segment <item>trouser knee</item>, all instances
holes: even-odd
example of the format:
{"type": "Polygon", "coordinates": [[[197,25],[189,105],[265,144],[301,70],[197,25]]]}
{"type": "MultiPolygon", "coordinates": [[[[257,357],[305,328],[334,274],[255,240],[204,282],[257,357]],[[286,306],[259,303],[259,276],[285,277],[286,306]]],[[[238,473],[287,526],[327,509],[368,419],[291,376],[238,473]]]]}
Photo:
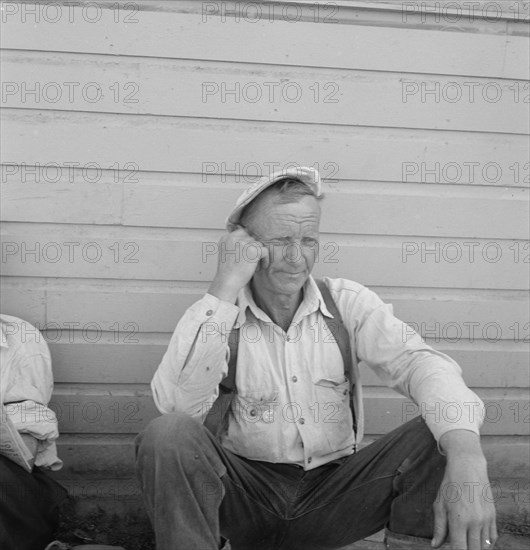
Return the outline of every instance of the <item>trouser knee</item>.
{"type": "Polygon", "coordinates": [[[148,425],[137,437],[135,443],[137,460],[140,455],[145,453],[154,454],[160,456],[169,452],[174,456],[180,454],[180,451],[184,451],[192,449],[199,441],[207,437],[205,429],[201,423],[187,414],[180,412],[165,414],[154,419],[148,425]]]}

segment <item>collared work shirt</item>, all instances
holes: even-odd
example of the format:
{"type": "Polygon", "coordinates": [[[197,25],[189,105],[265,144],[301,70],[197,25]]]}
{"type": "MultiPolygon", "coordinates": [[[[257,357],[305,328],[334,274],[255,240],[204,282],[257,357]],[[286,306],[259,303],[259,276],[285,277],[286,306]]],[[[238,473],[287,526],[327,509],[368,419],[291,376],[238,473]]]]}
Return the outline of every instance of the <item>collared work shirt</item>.
{"type": "Polygon", "coordinates": [[[0,315],[0,403],[5,405],[7,414],[19,433],[27,433],[38,440],[35,462],[36,466],[57,470],[62,467],[62,461],[58,458],[55,441],[58,437],[58,425],[55,413],[48,406],[53,390],[53,379],[50,354],[46,343],[42,335],[37,329],[27,322],[12,316],[0,315]]]}
{"type": "MultiPolygon", "coordinates": [[[[357,435],[352,428],[348,384],[340,351],[323,317],[331,317],[315,281],[310,277],[304,286],[303,299],[286,333],[255,304],[248,285],[240,291],[236,306],[208,294],[189,308],[178,323],[166,353],[151,383],[156,406],[163,413],[182,411],[203,421],[218,393],[218,384],[227,375],[229,351],[227,337],[235,323],[240,328],[236,380],[237,394],[233,401],[227,434],[222,435],[222,444],[231,451],[248,458],[265,461],[297,464],[308,470],[340,457],[350,455],[363,436],[363,420],[361,380],[356,381],[356,412],[358,424],[357,435]]],[[[375,293],[354,281],[324,278],[349,333],[355,368],[363,360],[389,386],[421,405],[421,411],[444,410],[447,404],[462,409],[459,418],[425,414],[426,421],[437,441],[447,430],[462,429],[478,432],[483,416],[483,402],[463,383],[460,367],[446,355],[432,349],[403,322],[394,317],[391,306],[383,303],[375,293]]]]}

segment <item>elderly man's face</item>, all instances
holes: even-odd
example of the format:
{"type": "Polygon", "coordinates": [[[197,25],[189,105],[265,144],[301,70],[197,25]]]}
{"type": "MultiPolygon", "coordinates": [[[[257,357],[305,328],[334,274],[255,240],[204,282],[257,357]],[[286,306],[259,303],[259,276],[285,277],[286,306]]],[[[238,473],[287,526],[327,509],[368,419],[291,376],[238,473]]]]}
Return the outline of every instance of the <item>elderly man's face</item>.
{"type": "Polygon", "coordinates": [[[270,263],[267,269],[260,268],[256,272],[253,279],[253,283],[263,290],[280,294],[293,294],[298,293],[312,271],[318,252],[318,248],[320,213],[320,207],[317,200],[311,196],[305,196],[296,203],[278,204],[274,202],[274,197],[268,197],[264,198],[255,215],[248,225],[248,231],[268,248],[270,257],[270,263]]]}

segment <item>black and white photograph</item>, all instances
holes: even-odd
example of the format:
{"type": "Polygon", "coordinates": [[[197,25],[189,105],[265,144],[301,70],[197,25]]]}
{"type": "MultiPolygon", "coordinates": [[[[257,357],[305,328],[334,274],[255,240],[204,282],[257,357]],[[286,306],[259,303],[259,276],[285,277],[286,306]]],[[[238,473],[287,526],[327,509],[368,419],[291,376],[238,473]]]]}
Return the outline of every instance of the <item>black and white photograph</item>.
{"type": "Polygon", "coordinates": [[[526,0],[267,0],[259,2],[183,0],[0,0],[0,234],[0,550],[520,550],[530,549],[530,3],[526,0]]]}

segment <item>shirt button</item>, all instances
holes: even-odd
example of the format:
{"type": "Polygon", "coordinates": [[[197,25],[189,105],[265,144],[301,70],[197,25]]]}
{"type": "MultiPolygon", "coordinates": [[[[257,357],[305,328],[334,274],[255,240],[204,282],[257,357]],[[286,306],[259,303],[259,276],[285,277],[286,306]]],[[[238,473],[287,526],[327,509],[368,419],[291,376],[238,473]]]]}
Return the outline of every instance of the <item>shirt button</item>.
{"type": "Polygon", "coordinates": [[[288,343],[290,341],[290,337],[287,335],[285,338],[285,339],[288,343]]]}
{"type": "Polygon", "coordinates": [[[304,418],[300,418],[299,422],[300,424],[304,424],[305,423],[305,419],[304,418]]]}
{"type": "Polygon", "coordinates": [[[307,462],[310,463],[312,462],[312,457],[308,457],[308,458],[307,462]]]}
{"type": "Polygon", "coordinates": [[[293,376],[291,380],[294,382],[298,382],[296,381],[298,380],[296,376],[293,376]]]}
{"type": "Polygon", "coordinates": [[[206,314],[208,316],[214,315],[213,314],[213,309],[212,311],[211,309],[207,311],[206,314]]]}

